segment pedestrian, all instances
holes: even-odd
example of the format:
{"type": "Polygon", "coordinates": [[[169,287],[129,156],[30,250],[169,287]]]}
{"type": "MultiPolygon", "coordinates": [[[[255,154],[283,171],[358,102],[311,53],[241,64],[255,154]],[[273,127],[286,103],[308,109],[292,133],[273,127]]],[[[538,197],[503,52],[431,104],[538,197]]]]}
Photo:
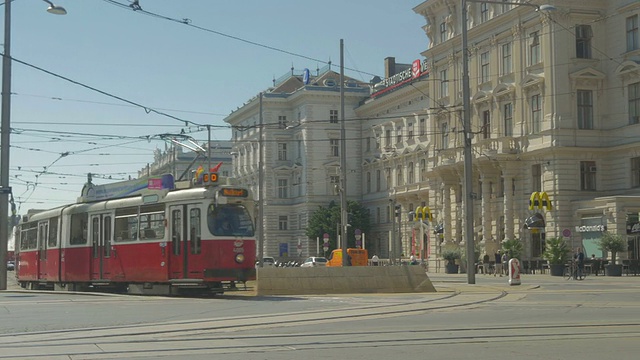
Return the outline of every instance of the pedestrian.
{"type": "Polygon", "coordinates": [[[372,261],[372,265],[374,266],[378,266],[379,261],[379,257],[375,254],[374,254],[371,260],[372,261]]]}
{"type": "Polygon", "coordinates": [[[581,247],[577,247],[579,248],[576,248],[576,253],[574,256],[577,266],[578,274],[576,275],[581,276],[584,272],[584,265],[585,257],[583,251],[581,247]]]}
{"type": "Polygon", "coordinates": [[[502,277],[502,255],[501,250],[498,249],[494,255],[495,262],[494,275],[499,274],[500,277],[502,277]]]}
{"type": "Polygon", "coordinates": [[[508,275],[508,266],[509,256],[507,252],[504,252],[502,256],[502,270],[505,275],[508,275]]]}
{"type": "Polygon", "coordinates": [[[482,266],[483,272],[484,275],[489,274],[489,271],[490,257],[488,253],[485,253],[483,260],[482,266]]]}
{"type": "Polygon", "coordinates": [[[417,260],[414,254],[413,253],[410,257],[410,265],[417,265],[417,260]]]}

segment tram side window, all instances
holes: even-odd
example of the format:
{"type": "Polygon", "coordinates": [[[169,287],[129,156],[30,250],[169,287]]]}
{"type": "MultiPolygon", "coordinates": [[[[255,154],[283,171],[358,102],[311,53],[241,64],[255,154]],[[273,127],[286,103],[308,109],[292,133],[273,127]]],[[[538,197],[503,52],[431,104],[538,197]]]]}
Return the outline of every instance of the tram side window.
{"type": "Polygon", "coordinates": [[[33,223],[29,224],[23,225],[20,235],[20,250],[32,250],[37,248],[37,223],[33,223]]]}
{"type": "Polygon", "coordinates": [[[165,211],[164,204],[155,204],[151,205],[145,205],[140,207],[140,238],[143,240],[158,240],[164,238],[164,228],[165,211]]]}
{"type": "Polygon", "coordinates": [[[88,213],[81,213],[79,214],[73,214],[71,217],[71,222],[70,224],[71,228],[71,232],[70,245],[81,245],[87,243],[87,237],[88,213]]]}
{"type": "Polygon", "coordinates": [[[58,217],[54,217],[49,220],[49,229],[48,244],[48,248],[52,248],[57,246],[58,230],[58,217]]]}
{"type": "Polygon", "coordinates": [[[129,208],[117,209],[115,216],[115,225],[114,234],[116,242],[131,241],[137,240],[138,230],[138,207],[131,207],[129,208]]]}

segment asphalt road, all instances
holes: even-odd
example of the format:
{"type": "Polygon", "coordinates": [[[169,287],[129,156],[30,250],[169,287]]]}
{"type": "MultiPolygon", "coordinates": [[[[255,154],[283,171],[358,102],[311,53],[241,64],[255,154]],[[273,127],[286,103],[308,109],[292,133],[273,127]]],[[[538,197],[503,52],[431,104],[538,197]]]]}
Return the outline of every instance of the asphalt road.
{"type": "Polygon", "coordinates": [[[640,277],[589,277],[583,281],[570,281],[545,275],[524,275],[520,286],[508,286],[506,278],[478,275],[475,285],[466,285],[466,275],[431,274],[438,293],[284,297],[254,297],[251,292],[233,294],[212,298],[179,298],[12,291],[0,292],[0,359],[279,359],[381,359],[410,357],[460,359],[508,358],[527,359],[601,359],[613,356],[617,359],[637,359],[639,350],[636,344],[640,334],[640,277]]]}

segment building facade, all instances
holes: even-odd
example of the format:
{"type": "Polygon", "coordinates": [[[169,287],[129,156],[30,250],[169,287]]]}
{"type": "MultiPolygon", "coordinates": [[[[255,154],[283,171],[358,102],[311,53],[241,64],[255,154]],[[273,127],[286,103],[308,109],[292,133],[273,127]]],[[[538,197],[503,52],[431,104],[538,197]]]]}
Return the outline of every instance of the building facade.
{"type": "MultiPolygon", "coordinates": [[[[347,130],[349,196],[369,209],[373,228],[367,236],[367,248],[381,256],[393,258],[414,253],[427,260],[430,271],[441,271],[439,253],[443,246],[464,247],[465,221],[473,221],[473,238],[482,253],[493,254],[503,241],[517,239],[524,245],[524,259],[542,259],[545,237],[563,237],[574,247],[583,246],[588,254],[602,255],[594,244],[604,231],[628,235],[629,247],[622,259],[638,259],[640,248],[640,69],[640,2],[633,0],[578,0],[550,1],[556,11],[538,11],[530,5],[467,3],[469,58],[472,167],[474,219],[464,219],[464,154],[461,17],[460,0],[427,0],[412,9],[425,19],[425,48],[420,59],[406,66],[387,58],[385,79],[370,87],[351,80],[345,86],[347,130]],[[411,214],[427,208],[433,219],[421,225],[411,214]]],[[[337,74],[329,71],[314,75],[310,83],[292,73],[262,94],[262,108],[258,96],[225,119],[233,128],[234,175],[257,190],[259,128],[262,132],[265,157],[265,255],[278,256],[297,250],[303,256],[315,254],[316,239],[305,239],[304,230],[311,212],[339,197],[333,190],[339,180],[340,100],[336,85],[337,74]],[[258,127],[261,108],[264,126],[258,127]]]]}
{"type": "MultiPolygon", "coordinates": [[[[307,70],[296,74],[294,70],[273,82],[273,86],[254,98],[224,119],[232,128],[233,152],[234,156],[233,175],[240,183],[251,188],[257,199],[260,191],[258,165],[261,144],[264,155],[264,205],[264,241],[263,248],[265,256],[271,256],[285,260],[298,259],[318,254],[318,239],[308,239],[305,233],[308,219],[320,206],[327,207],[331,201],[340,202],[336,188],[340,178],[340,149],[341,127],[339,74],[331,70],[329,66],[311,73],[307,70]]],[[[360,140],[361,127],[354,110],[369,93],[369,87],[352,79],[346,79],[344,91],[346,130],[347,146],[348,199],[359,201],[361,192],[360,159],[360,140]]]]}
{"type": "MultiPolygon", "coordinates": [[[[492,254],[504,240],[519,239],[524,245],[524,259],[541,259],[545,237],[563,236],[574,246],[583,246],[589,254],[602,255],[595,244],[604,230],[628,235],[629,249],[624,258],[638,258],[638,213],[640,209],[640,124],[638,120],[640,75],[640,47],[638,36],[639,2],[630,0],[612,1],[556,1],[554,12],[536,12],[532,7],[507,4],[467,3],[470,83],[473,185],[474,241],[481,246],[480,252],[492,254]],[[536,196],[550,196],[548,202],[536,196]]],[[[369,136],[381,142],[378,150],[365,155],[364,177],[380,180],[372,186],[377,190],[363,196],[376,202],[375,208],[384,208],[382,201],[372,199],[386,192],[401,208],[400,235],[404,253],[413,248],[415,223],[405,215],[419,206],[428,206],[435,218],[430,229],[438,229],[423,256],[428,256],[430,268],[438,269],[441,246],[464,246],[464,141],[462,127],[462,54],[460,1],[429,0],[413,9],[426,19],[425,33],[429,39],[428,49],[422,52],[429,65],[429,77],[369,99],[356,110],[359,117],[386,118],[369,128],[369,136]]],[[[381,242],[389,227],[382,224],[388,217],[379,220],[381,242]]],[[[383,213],[392,214],[388,205],[383,213]]]]}

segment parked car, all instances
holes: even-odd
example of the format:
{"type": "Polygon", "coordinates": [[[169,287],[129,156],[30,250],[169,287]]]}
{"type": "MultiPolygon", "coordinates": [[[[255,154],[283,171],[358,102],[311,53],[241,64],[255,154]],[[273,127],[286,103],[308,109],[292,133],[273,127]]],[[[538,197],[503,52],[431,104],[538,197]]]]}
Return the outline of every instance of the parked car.
{"type": "Polygon", "coordinates": [[[264,257],[263,260],[263,267],[274,266],[275,266],[275,262],[276,262],[274,258],[272,257],[264,257]]]}
{"type": "Polygon", "coordinates": [[[304,261],[300,267],[311,267],[326,266],[327,260],[326,258],[322,257],[309,257],[304,261]]]}
{"type": "Polygon", "coordinates": [[[8,261],[7,264],[7,269],[8,271],[12,271],[15,270],[15,262],[13,261],[8,261]]]}

